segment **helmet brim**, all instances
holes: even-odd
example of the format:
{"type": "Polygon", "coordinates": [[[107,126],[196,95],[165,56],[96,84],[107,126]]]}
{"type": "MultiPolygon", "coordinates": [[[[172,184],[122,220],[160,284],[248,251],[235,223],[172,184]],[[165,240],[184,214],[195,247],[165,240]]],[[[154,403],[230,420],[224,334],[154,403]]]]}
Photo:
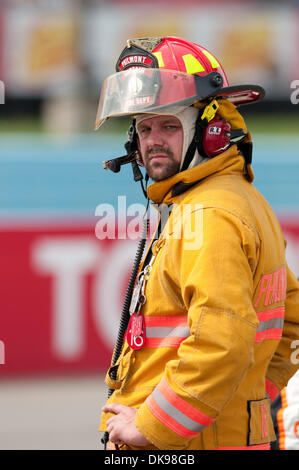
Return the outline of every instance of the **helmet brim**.
{"type": "Polygon", "coordinates": [[[265,95],[265,91],[263,87],[257,85],[247,84],[249,85],[243,84],[245,85],[240,85],[224,87],[209,96],[221,98],[225,98],[232,102],[237,108],[242,105],[251,104],[255,103],[262,100],[265,95]]]}
{"type": "Polygon", "coordinates": [[[222,87],[222,80],[218,73],[213,72],[203,77],[193,74],[188,74],[174,71],[148,68],[144,69],[137,68],[117,73],[107,77],[103,84],[94,129],[96,130],[109,118],[130,116],[147,113],[158,113],[171,105],[187,107],[213,97],[225,98],[232,102],[236,107],[260,101],[265,95],[265,89],[258,85],[242,85],[222,87]],[[165,91],[160,93],[162,82],[165,91]]]}

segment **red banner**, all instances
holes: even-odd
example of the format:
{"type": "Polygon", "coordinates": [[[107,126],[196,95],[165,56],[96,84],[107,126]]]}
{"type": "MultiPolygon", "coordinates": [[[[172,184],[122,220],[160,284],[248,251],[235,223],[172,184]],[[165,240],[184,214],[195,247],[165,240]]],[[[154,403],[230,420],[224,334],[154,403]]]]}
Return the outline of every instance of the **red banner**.
{"type": "MultiPolygon", "coordinates": [[[[98,240],[95,235],[95,222],[81,222],[66,224],[56,223],[23,225],[18,227],[2,227],[0,231],[0,305],[0,376],[34,373],[41,374],[92,371],[104,371],[108,367],[118,327],[124,292],[136,250],[137,240],[98,240]]],[[[288,253],[290,266],[299,276],[299,218],[295,219],[281,220],[284,232],[288,242],[288,253]]]]}
{"type": "Polygon", "coordinates": [[[126,282],[136,247],[136,242],[125,240],[97,240],[94,231],[94,224],[81,223],[77,225],[72,224],[63,227],[56,223],[51,226],[36,226],[1,229],[0,234],[0,257],[1,261],[0,274],[0,301],[1,305],[0,328],[0,341],[5,350],[5,362],[0,368],[0,376],[17,373],[63,371],[103,370],[107,368],[111,355],[112,346],[115,340],[126,282]]]}

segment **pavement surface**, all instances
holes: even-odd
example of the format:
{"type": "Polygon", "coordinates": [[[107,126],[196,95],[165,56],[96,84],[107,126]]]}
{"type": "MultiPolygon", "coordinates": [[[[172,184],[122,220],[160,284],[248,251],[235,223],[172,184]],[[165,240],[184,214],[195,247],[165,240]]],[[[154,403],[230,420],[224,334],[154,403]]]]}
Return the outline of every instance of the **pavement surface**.
{"type": "Polygon", "coordinates": [[[103,376],[96,376],[92,376],[19,379],[8,379],[0,381],[0,450],[103,450],[100,440],[102,435],[98,430],[100,411],[106,400],[107,394],[103,376]]]}

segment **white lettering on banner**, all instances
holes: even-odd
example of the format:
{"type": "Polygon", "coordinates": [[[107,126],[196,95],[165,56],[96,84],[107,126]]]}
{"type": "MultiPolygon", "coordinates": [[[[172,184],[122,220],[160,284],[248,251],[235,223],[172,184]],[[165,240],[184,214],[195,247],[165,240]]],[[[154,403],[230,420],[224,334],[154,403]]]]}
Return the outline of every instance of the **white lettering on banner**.
{"type": "Polygon", "coordinates": [[[126,289],[126,277],[131,267],[136,251],[136,242],[127,241],[114,243],[114,246],[98,268],[94,282],[92,292],[92,301],[95,325],[99,335],[110,349],[114,346],[118,330],[122,307],[121,294],[122,288],[126,289]]]}
{"type": "MultiPolygon", "coordinates": [[[[51,306],[51,347],[55,356],[63,361],[70,361],[80,359],[88,347],[86,300],[87,291],[84,279],[87,274],[91,274],[91,297],[90,302],[93,325],[99,338],[110,349],[114,346],[118,330],[123,301],[122,297],[127,286],[128,276],[131,270],[136,251],[137,243],[133,239],[133,234],[141,220],[141,206],[133,205],[128,209],[131,217],[131,226],[127,225],[129,236],[124,232],[126,240],[121,240],[111,242],[107,245],[88,235],[84,236],[70,235],[48,235],[40,239],[33,245],[32,260],[35,270],[41,275],[46,274],[52,276],[51,306]]],[[[299,276],[299,240],[286,232],[287,246],[287,258],[289,266],[295,274],[299,276]]],[[[198,211],[199,220],[194,219],[194,226],[187,227],[186,241],[191,243],[193,249],[193,235],[200,232],[196,229],[202,225],[202,210],[198,211]]],[[[296,364],[299,359],[298,352],[298,344],[293,344],[292,359],[296,364]]],[[[4,345],[0,340],[0,365],[4,360],[4,345]]],[[[176,218],[170,231],[178,229],[178,238],[180,226],[176,226],[176,218]]],[[[203,241],[199,238],[196,243],[203,241]]]]}
{"type": "Polygon", "coordinates": [[[65,237],[48,237],[44,238],[35,245],[33,251],[33,261],[36,271],[53,275],[53,304],[51,337],[53,350],[56,355],[65,360],[72,360],[78,357],[82,352],[85,346],[84,342],[86,338],[85,331],[85,325],[86,321],[84,307],[84,289],[83,276],[93,270],[98,261],[100,253],[98,244],[89,237],[65,237]]]}
{"type": "Polygon", "coordinates": [[[3,364],[1,365],[5,364],[5,349],[4,342],[0,340],[0,365],[3,364]]]}

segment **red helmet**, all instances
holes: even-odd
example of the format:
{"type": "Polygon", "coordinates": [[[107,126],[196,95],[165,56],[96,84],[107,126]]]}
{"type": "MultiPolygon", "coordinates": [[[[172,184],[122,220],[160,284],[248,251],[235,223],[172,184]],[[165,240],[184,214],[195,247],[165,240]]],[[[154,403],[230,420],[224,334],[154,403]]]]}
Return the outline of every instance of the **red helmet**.
{"type": "Polygon", "coordinates": [[[170,105],[190,106],[199,101],[216,96],[226,98],[238,106],[263,99],[264,91],[262,87],[255,85],[239,85],[230,87],[225,73],[219,61],[204,47],[183,39],[174,37],[151,38],[129,39],[116,64],[116,74],[109,76],[103,84],[95,127],[97,129],[108,117],[117,116],[130,116],[147,112],[154,113],[170,105]]]}
{"type": "Polygon", "coordinates": [[[228,86],[228,81],[224,71],[221,65],[213,55],[203,47],[189,41],[180,38],[172,37],[164,37],[162,38],[149,38],[128,40],[128,46],[124,49],[117,62],[116,71],[121,71],[133,66],[156,67],[183,72],[183,73],[194,74],[204,76],[212,72],[219,72],[223,79],[223,86],[228,86]],[[132,46],[143,48],[148,52],[155,56],[154,62],[150,62],[149,58],[145,59],[141,56],[136,55],[135,51],[132,50],[132,46]]]}

